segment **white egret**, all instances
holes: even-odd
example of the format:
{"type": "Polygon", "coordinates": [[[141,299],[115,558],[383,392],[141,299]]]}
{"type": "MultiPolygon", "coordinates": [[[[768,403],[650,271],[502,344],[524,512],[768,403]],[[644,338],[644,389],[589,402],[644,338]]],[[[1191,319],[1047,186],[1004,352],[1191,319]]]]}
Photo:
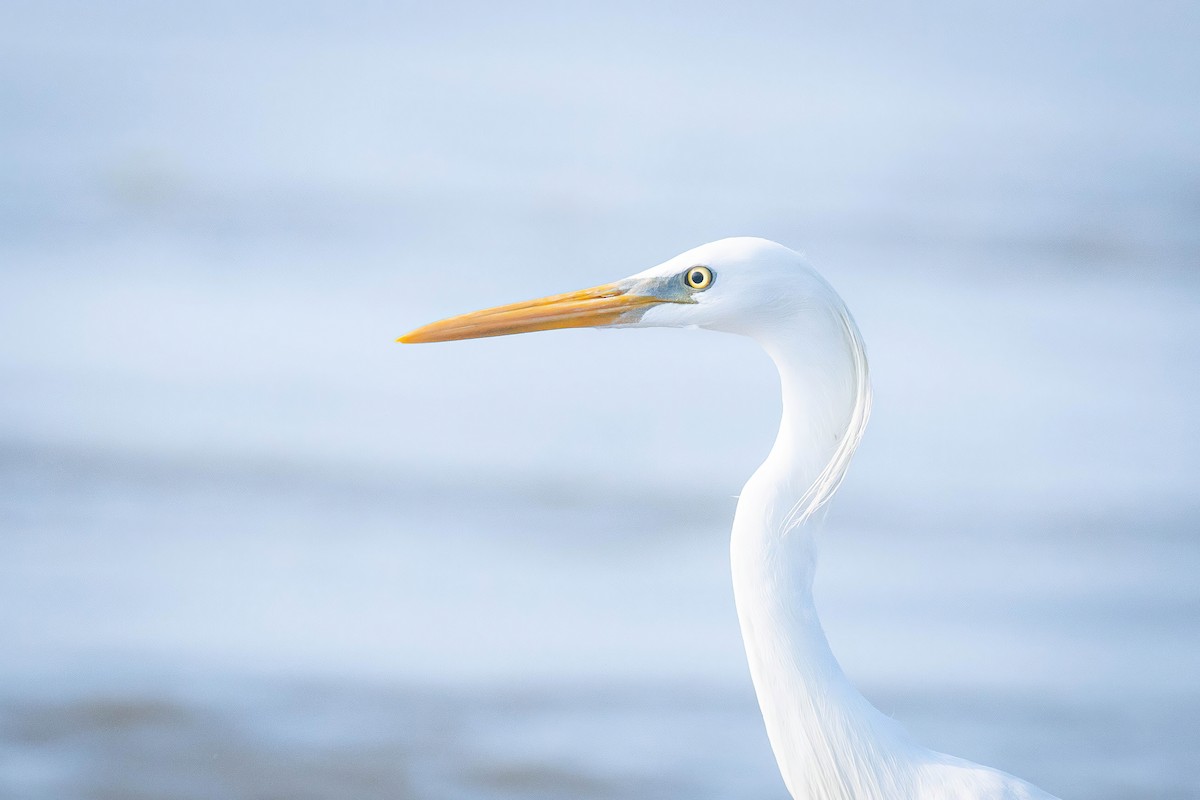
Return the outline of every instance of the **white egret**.
{"type": "Polygon", "coordinates": [[[399,340],[408,343],[435,342],[573,327],[697,327],[750,336],[764,348],[778,367],[783,395],[782,421],[771,453],[742,489],[732,531],[731,556],[736,605],[753,681],[772,748],[788,790],[796,800],[905,800],[909,799],[1044,800],[1052,796],[1008,774],[929,750],[913,742],[897,723],[874,708],[849,682],[832,653],[817,616],[812,593],[815,556],[811,517],[837,490],[867,424],[871,403],[867,358],[858,328],[839,295],[801,256],[780,244],[757,238],[730,238],[698,247],[639,274],[591,289],[493,308],[446,319],[414,330],[399,340]]]}

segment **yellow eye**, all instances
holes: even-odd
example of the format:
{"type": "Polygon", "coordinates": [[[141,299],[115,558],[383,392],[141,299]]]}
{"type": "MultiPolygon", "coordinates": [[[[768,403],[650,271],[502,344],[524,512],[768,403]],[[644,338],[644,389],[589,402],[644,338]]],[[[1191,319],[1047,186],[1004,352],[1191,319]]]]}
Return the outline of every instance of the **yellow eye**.
{"type": "Polygon", "coordinates": [[[694,266],[687,271],[684,276],[684,281],[689,288],[696,290],[703,290],[708,288],[712,284],[714,277],[712,272],[707,266],[694,266]]]}

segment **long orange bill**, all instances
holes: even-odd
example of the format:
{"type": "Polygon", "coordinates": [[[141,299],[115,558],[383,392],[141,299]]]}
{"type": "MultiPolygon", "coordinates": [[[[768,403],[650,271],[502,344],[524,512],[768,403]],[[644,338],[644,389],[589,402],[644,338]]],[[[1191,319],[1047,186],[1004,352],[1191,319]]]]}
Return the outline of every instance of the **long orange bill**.
{"type": "Polygon", "coordinates": [[[649,306],[671,300],[654,295],[631,293],[628,281],[603,285],[584,290],[501,306],[452,317],[420,327],[400,337],[397,341],[404,343],[425,343],[487,337],[564,328],[595,327],[638,321],[649,306]]]}

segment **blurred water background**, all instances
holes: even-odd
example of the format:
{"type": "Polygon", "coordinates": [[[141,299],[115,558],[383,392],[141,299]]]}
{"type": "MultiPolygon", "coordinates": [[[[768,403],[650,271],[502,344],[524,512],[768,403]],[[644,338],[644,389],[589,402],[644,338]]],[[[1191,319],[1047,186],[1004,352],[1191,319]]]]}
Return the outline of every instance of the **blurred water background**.
{"type": "Polygon", "coordinates": [[[393,338],[437,316],[612,280],[724,235],[762,235],[806,251],[854,309],[872,355],[877,413],[826,526],[818,597],[834,649],[865,693],[928,744],[1025,776],[1066,798],[1200,798],[1200,453],[1195,403],[1200,383],[1200,5],[1191,2],[962,4],[943,0],[868,9],[798,3],[540,4],[11,2],[0,8],[0,790],[2,798],[783,798],[743,661],[727,573],[727,532],[738,488],[770,447],[779,406],[769,361],[747,341],[686,331],[571,332],[408,348],[393,338]]]}

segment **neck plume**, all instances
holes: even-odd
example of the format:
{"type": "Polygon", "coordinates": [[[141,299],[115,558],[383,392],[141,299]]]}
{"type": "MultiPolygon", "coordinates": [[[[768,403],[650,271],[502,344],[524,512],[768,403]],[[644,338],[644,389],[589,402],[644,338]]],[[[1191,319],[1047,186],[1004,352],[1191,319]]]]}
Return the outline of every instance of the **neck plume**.
{"type": "Polygon", "coordinates": [[[783,521],[783,533],[802,525],[830,500],[840,485],[864,433],[870,415],[872,398],[865,350],[855,322],[839,300],[814,324],[765,339],[763,343],[779,369],[783,398],[783,416],[771,459],[783,462],[794,470],[792,486],[806,485],[783,521]],[[811,353],[826,353],[824,359],[817,358],[811,353]],[[829,342],[828,348],[821,346],[822,340],[829,342]]]}

